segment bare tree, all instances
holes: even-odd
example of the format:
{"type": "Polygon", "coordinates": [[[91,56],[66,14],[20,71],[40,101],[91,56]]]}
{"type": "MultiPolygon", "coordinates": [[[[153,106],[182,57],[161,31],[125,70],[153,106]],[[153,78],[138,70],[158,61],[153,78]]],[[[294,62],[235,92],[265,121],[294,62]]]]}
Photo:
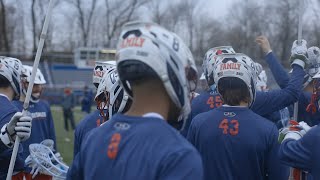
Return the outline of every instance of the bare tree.
{"type": "MultiPolygon", "coordinates": [[[[36,52],[40,36],[44,22],[47,11],[48,10],[49,0],[31,0],[31,29],[33,40],[33,45],[32,52],[36,52]]],[[[44,49],[45,49],[48,47],[46,46],[50,44],[50,38],[46,38],[44,49]]],[[[53,4],[53,9],[55,9],[57,5],[58,5],[60,1],[55,1],[55,4],[53,4]]],[[[49,37],[48,35],[52,34],[52,32],[51,28],[48,28],[47,35],[49,37]]],[[[52,27],[52,23],[51,24],[50,22],[49,27],[52,27]]]]}
{"type": "Polygon", "coordinates": [[[105,39],[105,44],[103,44],[107,47],[109,47],[114,44],[112,44],[112,39],[115,38],[116,33],[117,33],[124,24],[129,21],[134,17],[134,13],[143,5],[148,1],[146,0],[127,0],[119,1],[105,0],[106,16],[105,14],[106,27],[104,35],[105,39]]]}
{"type": "Polygon", "coordinates": [[[89,1],[85,0],[69,0],[68,2],[74,6],[77,12],[77,20],[80,30],[81,28],[82,40],[83,41],[82,44],[83,46],[87,46],[89,39],[89,35],[92,25],[92,18],[94,13],[95,13],[97,2],[97,0],[93,0],[89,1]]]}
{"type": "Polygon", "coordinates": [[[297,32],[298,28],[299,1],[282,0],[282,1],[273,0],[269,2],[268,7],[269,5],[271,10],[270,14],[272,14],[273,19],[273,23],[275,26],[272,32],[276,32],[272,34],[274,47],[277,49],[280,58],[283,64],[287,66],[289,65],[288,59],[290,55],[290,51],[291,47],[293,41],[297,39],[298,31],[297,32]]]}
{"type": "Polygon", "coordinates": [[[8,42],[7,31],[7,23],[6,18],[7,20],[7,14],[5,5],[3,0],[0,0],[0,32],[0,50],[3,51],[8,52],[10,51],[9,40],[8,42]]]}

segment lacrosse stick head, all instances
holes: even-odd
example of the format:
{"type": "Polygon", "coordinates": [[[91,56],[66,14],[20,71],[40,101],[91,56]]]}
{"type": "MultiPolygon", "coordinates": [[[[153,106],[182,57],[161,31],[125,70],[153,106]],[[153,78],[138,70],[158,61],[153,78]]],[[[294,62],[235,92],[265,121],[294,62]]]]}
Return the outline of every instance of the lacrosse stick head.
{"type": "Polygon", "coordinates": [[[48,147],[53,151],[55,151],[54,146],[54,141],[51,139],[47,139],[43,140],[40,144],[44,145],[48,147]]]}
{"type": "Polygon", "coordinates": [[[50,148],[45,145],[41,144],[30,144],[29,147],[30,155],[33,162],[34,163],[40,168],[39,172],[43,174],[50,175],[57,178],[64,179],[66,178],[67,172],[69,167],[62,162],[57,158],[56,157],[50,148]]]}

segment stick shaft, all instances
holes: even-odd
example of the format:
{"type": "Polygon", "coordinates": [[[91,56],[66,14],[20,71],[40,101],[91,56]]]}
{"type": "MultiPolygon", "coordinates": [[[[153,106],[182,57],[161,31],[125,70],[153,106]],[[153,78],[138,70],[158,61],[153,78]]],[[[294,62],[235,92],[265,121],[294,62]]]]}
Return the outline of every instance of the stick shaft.
{"type": "MultiPolygon", "coordinates": [[[[299,10],[298,14],[299,12],[298,27],[298,44],[301,45],[302,41],[302,17],[304,8],[303,5],[303,0],[298,0],[299,2],[299,10]]],[[[294,103],[294,120],[297,121],[298,121],[298,101],[294,103]]],[[[298,170],[294,168],[291,168],[290,171],[290,175],[289,180],[290,178],[294,180],[295,180],[294,174],[295,173],[293,172],[298,170]]],[[[302,174],[299,175],[302,176],[302,174]]]]}
{"type": "Polygon", "coordinates": [[[303,5],[304,7],[303,3],[303,0],[299,0],[299,14],[298,29],[298,43],[301,43],[302,37],[302,22],[303,8],[304,10],[303,5]]]}
{"type": "MultiPolygon", "coordinates": [[[[29,106],[30,99],[34,83],[35,76],[37,71],[41,55],[44,44],[44,40],[45,40],[48,27],[52,12],[53,3],[52,1],[54,0],[50,0],[47,14],[46,15],[45,20],[42,31],[40,36],[40,40],[38,45],[37,52],[35,58],[33,67],[30,81],[28,87],[25,100],[23,106],[23,112],[22,112],[25,116],[26,111],[29,106]]],[[[20,139],[17,135],[16,138],[15,143],[14,145],[11,158],[7,176],[6,180],[11,180],[18,150],[20,141],[20,139]]]]}

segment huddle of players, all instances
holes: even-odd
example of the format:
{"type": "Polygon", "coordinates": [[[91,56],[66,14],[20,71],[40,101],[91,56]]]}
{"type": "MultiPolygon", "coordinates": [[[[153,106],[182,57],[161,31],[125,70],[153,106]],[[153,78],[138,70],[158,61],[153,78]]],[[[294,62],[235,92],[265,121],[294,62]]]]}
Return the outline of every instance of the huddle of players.
{"type": "MultiPolygon", "coordinates": [[[[99,84],[96,99],[99,109],[86,117],[75,130],[75,149],[74,160],[69,170],[67,179],[265,179],[289,179],[289,166],[305,170],[315,179],[320,177],[316,170],[320,168],[319,157],[315,154],[320,147],[316,137],[320,135],[318,127],[311,128],[305,123],[281,122],[281,130],[282,144],[278,142],[279,131],[276,125],[281,118],[282,111],[308,94],[307,89],[302,93],[302,84],[313,87],[311,107],[318,108],[318,69],[320,50],[314,47],[307,49],[305,40],[300,44],[294,41],[290,60],[292,69],[290,78],[271,50],[268,40],[263,36],[256,39],[265,54],[266,60],[281,90],[257,91],[257,79],[262,70],[260,65],[244,54],[237,53],[230,47],[219,47],[210,49],[205,55],[203,67],[209,90],[195,97],[193,92],[197,74],[193,57],[188,48],[177,35],[153,23],[131,22],[124,26],[119,39],[116,65],[102,65],[106,70],[102,79],[95,77],[99,84]],[[180,132],[171,127],[179,127],[183,123],[180,132]]],[[[304,120],[301,112],[299,121],[304,120]]]]}
{"type": "MultiPolygon", "coordinates": [[[[305,79],[313,85],[310,109],[318,108],[318,60],[311,59],[320,54],[315,50],[308,52],[305,41],[299,46],[297,42],[293,43],[291,58],[292,72],[290,79],[288,75],[275,78],[282,89],[265,92],[256,91],[256,81],[260,71],[259,66],[246,55],[234,52],[231,47],[210,49],[205,55],[204,70],[210,90],[195,97],[190,105],[191,93],[195,88],[195,83],[198,77],[193,57],[189,49],[177,35],[153,23],[132,22],[125,25],[119,38],[116,67],[107,63],[100,66],[105,70],[104,78],[97,78],[97,94],[95,99],[98,103],[98,110],[89,115],[80,123],[75,132],[75,151],[74,160],[69,170],[67,179],[263,179],[266,175],[270,179],[287,179],[289,173],[286,164],[309,172],[315,180],[320,176],[315,169],[319,169],[319,157],[315,154],[320,147],[316,142],[320,132],[317,127],[311,128],[304,123],[295,123],[281,130],[283,140],[281,145],[278,144],[278,130],[274,123],[264,118],[290,105],[302,97],[301,89],[305,79]],[[184,124],[181,133],[173,128],[182,123],[184,124]],[[187,136],[188,142],[181,134],[187,136]]],[[[1,134],[1,158],[10,160],[10,150],[17,134],[24,141],[31,136],[31,118],[17,114],[9,106],[11,100],[18,95],[17,84],[12,79],[15,68],[4,61],[1,72],[11,72],[2,74],[9,82],[10,96],[0,96],[1,110],[4,115],[1,134]]],[[[266,60],[274,74],[286,74],[272,52],[267,51],[266,60]]],[[[1,162],[1,168],[6,172],[8,161],[6,166],[1,162]]],[[[22,163],[17,158],[16,169],[22,163]]]]}

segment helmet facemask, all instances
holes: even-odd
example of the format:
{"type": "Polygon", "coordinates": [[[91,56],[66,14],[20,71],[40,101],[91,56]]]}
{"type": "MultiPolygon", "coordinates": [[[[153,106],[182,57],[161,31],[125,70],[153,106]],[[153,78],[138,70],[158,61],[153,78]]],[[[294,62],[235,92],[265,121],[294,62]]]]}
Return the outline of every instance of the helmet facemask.
{"type": "Polygon", "coordinates": [[[107,111],[110,104],[110,93],[105,90],[104,89],[104,93],[101,94],[96,98],[97,108],[100,112],[100,116],[103,117],[104,121],[102,122],[107,122],[105,121],[109,120],[109,115],[108,111],[107,111]]]}

